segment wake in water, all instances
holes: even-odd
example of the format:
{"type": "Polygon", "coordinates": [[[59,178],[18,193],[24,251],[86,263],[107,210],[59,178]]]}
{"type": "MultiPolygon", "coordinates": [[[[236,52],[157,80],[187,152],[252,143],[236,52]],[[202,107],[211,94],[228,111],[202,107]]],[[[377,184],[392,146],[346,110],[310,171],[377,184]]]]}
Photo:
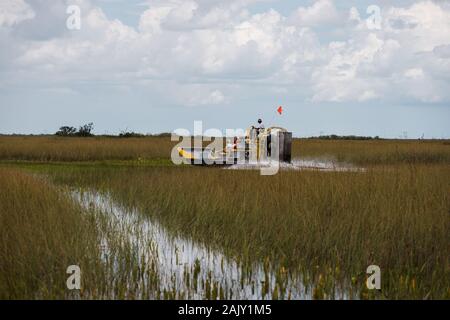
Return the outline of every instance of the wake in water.
{"type": "MultiPolygon", "coordinates": [[[[364,168],[354,167],[353,165],[347,164],[338,163],[331,160],[304,159],[303,159],[295,159],[290,163],[279,162],[280,170],[313,170],[324,171],[355,172],[363,172],[366,170],[364,168]]],[[[269,162],[259,163],[237,164],[230,166],[224,169],[233,170],[257,170],[266,167],[270,167],[272,164],[269,162]]]]}

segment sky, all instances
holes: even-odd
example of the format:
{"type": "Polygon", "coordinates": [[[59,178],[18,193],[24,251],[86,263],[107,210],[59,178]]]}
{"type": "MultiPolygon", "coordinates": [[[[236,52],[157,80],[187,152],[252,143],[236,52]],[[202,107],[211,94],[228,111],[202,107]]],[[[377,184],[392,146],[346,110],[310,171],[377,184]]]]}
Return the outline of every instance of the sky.
{"type": "Polygon", "coordinates": [[[285,127],[300,137],[330,134],[376,136],[388,138],[450,138],[450,0],[355,1],[305,0],[0,0],[0,133],[52,134],[62,125],[79,126],[93,121],[96,134],[116,134],[123,131],[147,133],[171,132],[181,127],[193,131],[194,121],[201,120],[204,128],[232,129],[245,128],[262,118],[266,126],[277,125],[285,127]],[[281,105],[284,111],[280,116],[276,110],[281,105]]]}

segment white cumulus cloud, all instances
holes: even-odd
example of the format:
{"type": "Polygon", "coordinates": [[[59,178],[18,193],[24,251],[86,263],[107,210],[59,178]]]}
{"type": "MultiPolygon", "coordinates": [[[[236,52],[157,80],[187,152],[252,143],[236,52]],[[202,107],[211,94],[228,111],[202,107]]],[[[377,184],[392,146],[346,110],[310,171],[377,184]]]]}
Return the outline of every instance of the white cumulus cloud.
{"type": "Polygon", "coordinates": [[[286,95],[301,96],[310,101],[324,102],[412,100],[425,103],[450,101],[449,85],[450,63],[450,7],[444,3],[429,1],[418,1],[412,5],[401,7],[386,5],[381,7],[382,25],[380,30],[369,30],[365,22],[366,13],[353,8],[341,9],[332,0],[318,0],[307,6],[300,6],[287,16],[274,9],[252,14],[248,7],[256,0],[233,0],[229,1],[185,0],[151,1],[142,10],[137,27],[128,26],[120,20],[109,18],[101,8],[86,0],[75,1],[81,8],[82,30],[69,31],[65,27],[67,1],[55,1],[47,11],[42,1],[31,2],[4,0],[0,2],[0,45],[6,49],[0,53],[0,86],[39,85],[73,87],[80,83],[110,83],[117,86],[146,87],[155,94],[183,105],[219,105],[233,102],[233,93],[244,87],[248,91],[266,86],[274,88],[286,95]],[[154,85],[157,80],[163,85],[154,85]]]}

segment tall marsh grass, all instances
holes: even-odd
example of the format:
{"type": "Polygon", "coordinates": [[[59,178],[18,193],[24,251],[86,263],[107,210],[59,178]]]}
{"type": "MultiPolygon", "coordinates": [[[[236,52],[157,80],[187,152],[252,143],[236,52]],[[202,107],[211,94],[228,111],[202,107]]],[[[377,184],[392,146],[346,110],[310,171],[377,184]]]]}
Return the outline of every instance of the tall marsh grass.
{"type": "Polygon", "coordinates": [[[134,298],[155,296],[158,283],[151,255],[144,261],[138,256],[125,231],[117,228],[103,212],[81,207],[69,197],[67,192],[62,192],[45,180],[14,169],[0,168],[0,184],[2,188],[0,194],[0,299],[74,299],[134,298]],[[66,271],[69,265],[78,265],[81,270],[81,289],[74,291],[68,290],[66,282],[69,275],[66,271]],[[104,247],[107,243],[107,255],[104,247]]]}
{"type": "Polygon", "coordinates": [[[46,181],[15,170],[0,168],[0,244],[0,299],[65,298],[69,293],[66,289],[66,270],[69,265],[78,265],[83,269],[84,289],[90,292],[95,282],[102,277],[99,267],[99,252],[96,225],[66,198],[49,185],[46,181]]]}
{"type": "MultiPolygon", "coordinates": [[[[121,160],[152,159],[169,159],[173,143],[167,138],[129,138],[0,137],[0,160],[27,160],[27,164],[8,164],[8,169],[0,169],[0,298],[14,298],[65,297],[66,265],[81,263],[86,277],[82,297],[95,298],[113,297],[118,298],[151,297],[140,289],[157,291],[157,270],[152,269],[151,262],[143,263],[121,233],[117,233],[106,216],[95,211],[82,209],[61,192],[69,187],[84,188],[110,194],[114,200],[130,210],[134,208],[159,222],[172,233],[183,235],[235,259],[245,267],[259,261],[272,270],[280,270],[280,274],[300,274],[314,289],[313,298],[328,297],[338,284],[362,298],[415,299],[450,299],[450,146],[448,141],[390,141],[294,140],[292,157],[333,160],[363,166],[367,170],[355,172],[283,171],[274,176],[260,176],[258,171],[230,170],[215,168],[184,166],[157,167],[147,166],[120,166],[121,160]],[[373,264],[381,266],[382,292],[366,290],[366,267],[373,264]],[[106,238],[111,247],[109,260],[102,259],[99,243],[106,238]],[[118,160],[117,167],[100,166],[92,161],[118,160]],[[86,162],[83,166],[66,163],[56,166],[51,163],[79,161],[86,162]],[[40,177],[26,173],[23,168],[36,170],[40,177]],[[32,164],[33,160],[47,164],[32,164]],[[149,272],[145,280],[142,272],[149,272]]],[[[162,297],[175,297],[165,292],[162,297]]]]}
{"type": "Polygon", "coordinates": [[[171,149],[173,144],[169,138],[159,137],[133,138],[119,139],[121,138],[95,137],[82,138],[70,137],[42,136],[4,136],[0,138],[0,160],[7,160],[46,161],[90,161],[113,160],[135,160],[139,158],[169,158],[171,149]]]}
{"type": "Polygon", "coordinates": [[[372,140],[367,141],[349,140],[328,140],[306,139],[295,139],[293,143],[293,148],[292,153],[294,158],[296,157],[334,160],[338,162],[350,163],[358,165],[385,165],[408,164],[437,164],[441,163],[450,164],[450,142],[447,140],[372,140]]]}
{"type": "MultiPolygon", "coordinates": [[[[92,161],[115,160],[160,159],[170,159],[171,150],[177,142],[172,142],[169,137],[122,138],[102,137],[79,138],[71,137],[41,136],[0,136],[0,160],[51,161],[92,161]]],[[[403,164],[409,163],[420,164],[443,163],[450,164],[450,142],[446,140],[427,141],[387,140],[356,141],[338,140],[294,139],[292,154],[293,158],[319,158],[362,165],[403,164]]]]}
{"type": "MultiPolygon", "coordinates": [[[[101,190],[109,190],[117,201],[130,207],[135,207],[160,221],[172,232],[187,235],[209,246],[219,248],[238,260],[249,264],[253,261],[267,261],[290,272],[302,273],[316,284],[334,282],[349,283],[365,298],[375,297],[395,299],[450,298],[449,264],[450,222],[449,218],[450,206],[450,169],[444,165],[405,165],[394,167],[378,167],[362,172],[318,172],[296,171],[282,172],[272,177],[260,176],[258,172],[226,170],[210,168],[150,168],[115,170],[87,170],[54,173],[54,178],[62,183],[84,185],[101,190]],[[382,293],[370,292],[365,289],[366,268],[371,264],[380,265],[382,272],[382,293]]],[[[317,298],[321,296],[320,284],[318,290],[317,298]]]]}

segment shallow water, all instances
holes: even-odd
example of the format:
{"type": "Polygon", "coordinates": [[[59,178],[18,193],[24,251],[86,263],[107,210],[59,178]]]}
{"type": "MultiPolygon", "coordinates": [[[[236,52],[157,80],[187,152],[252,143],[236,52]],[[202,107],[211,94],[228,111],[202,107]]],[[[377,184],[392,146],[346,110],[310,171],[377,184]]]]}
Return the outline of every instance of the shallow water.
{"type": "MultiPolygon", "coordinates": [[[[124,239],[128,242],[126,248],[130,248],[135,252],[132,256],[137,257],[136,265],[141,265],[153,261],[156,265],[158,290],[146,294],[140,292],[140,297],[163,298],[161,292],[171,292],[173,298],[194,299],[271,299],[275,297],[281,299],[312,299],[311,286],[305,286],[300,276],[293,276],[276,269],[272,269],[267,264],[259,263],[244,267],[236,261],[225,256],[222,252],[208,248],[187,238],[172,235],[165,228],[142,213],[135,209],[128,209],[114,201],[110,195],[97,192],[86,192],[74,191],[71,196],[85,208],[103,215],[109,220],[108,224],[113,228],[112,233],[118,235],[124,235],[124,239]]],[[[101,242],[104,257],[109,256],[110,252],[108,240],[104,237],[101,242]]],[[[335,297],[342,299],[348,298],[345,293],[336,292],[335,297]]],[[[153,287],[145,284],[138,287],[147,288],[153,287]]],[[[151,281],[149,277],[144,281],[151,281]]]]}

